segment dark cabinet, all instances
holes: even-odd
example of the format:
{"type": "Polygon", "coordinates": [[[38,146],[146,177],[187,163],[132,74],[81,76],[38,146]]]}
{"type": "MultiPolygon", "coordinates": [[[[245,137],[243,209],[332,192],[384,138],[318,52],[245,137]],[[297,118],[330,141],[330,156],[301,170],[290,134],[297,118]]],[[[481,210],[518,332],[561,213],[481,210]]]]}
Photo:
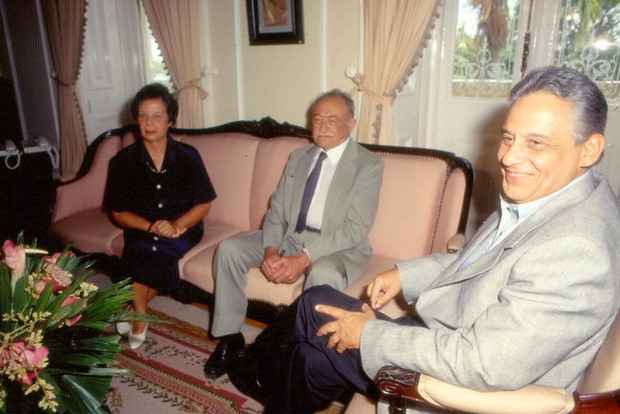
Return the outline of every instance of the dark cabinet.
{"type": "Polygon", "coordinates": [[[0,242],[8,238],[14,240],[19,232],[23,231],[26,242],[31,243],[33,238],[37,238],[40,244],[47,245],[47,232],[51,219],[51,214],[55,198],[55,192],[52,165],[51,160],[46,152],[30,154],[22,154],[17,168],[11,169],[15,164],[14,156],[10,159],[7,167],[5,156],[0,156],[0,242]]]}

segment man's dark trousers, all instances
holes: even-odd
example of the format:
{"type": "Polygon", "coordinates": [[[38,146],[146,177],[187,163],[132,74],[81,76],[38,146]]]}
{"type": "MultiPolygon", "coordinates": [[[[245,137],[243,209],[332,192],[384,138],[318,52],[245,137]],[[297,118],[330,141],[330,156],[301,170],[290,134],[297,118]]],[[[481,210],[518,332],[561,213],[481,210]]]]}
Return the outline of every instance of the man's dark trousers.
{"type": "MultiPolygon", "coordinates": [[[[312,413],[324,408],[331,402],[353,392],[358,392],[376,399],[378,394],[375,384],[364,372],[359,349],[349,349],[342,353],[327,347],[328,336],[316,336],[318,329],[334,318],[314,310],[317,304],[329,305],[356,312],[360,312],[364,303],[324,284],[307,290],[298,300],[293,343],[289,359],[289,373],[281,389],[275,390],[281,397],[275,396],[265,411],[270,414],[281,413],[312,413]]],[[[398,319],[399,323],[422,325],[421,321],[411,318],[398,319]]],[[[379,312],[375,312],[377,319],[390,320],[387,316],[379,312]]]]}

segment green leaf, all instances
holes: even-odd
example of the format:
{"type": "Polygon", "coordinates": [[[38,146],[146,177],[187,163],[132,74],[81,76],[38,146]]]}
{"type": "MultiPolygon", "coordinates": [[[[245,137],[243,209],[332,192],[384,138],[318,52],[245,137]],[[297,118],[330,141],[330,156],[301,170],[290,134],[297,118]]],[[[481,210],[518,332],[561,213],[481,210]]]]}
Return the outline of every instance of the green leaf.
{"type": "Polygon", "coordinates": [[[96,365],[109,365],[113,364],[115,360],[116,352],[101,352],[93,353],[71,352],[64,356],[62,359],[63,364],[73,365],[78,366],[84,366],[88,367],[96,365]]]}
{"type": "Polygon", "coordinates": [[[75,325],[82,327],[90,328],[96,330],[101,331],[105,330],[109,323],[104,321],[85,321],[82,319],[75,325]]]}
{"type": "Polygon", "coordinates": [[[121,348],[120,343],[120,336],[115,334],[116,335],[96,336],[98,337],[86,338],[80,339],[76,341],[76,349],[80,351],[91,351],[114,352],[120,352],[121,348]]]}
{"type": "Polygon", "coordinates": [[[44,311],[47,307],[50,301],[50,299],[52,295],[52,288],[51,284],[48,284],[40,295],[38,299],[35,300],[33,304],[35,312],[40,312],[44,311]]]}
{"type": "Polygon", "coordinates": [[[92,367],[85,371],[78,371],[70,369],[64,368],[47,368],[50,374],[55,376],[68,374],[78,376],[107,376],[111,377],[123,375],[127,375],[131,372],[129,369],[119,368],[108,368],[92,367]]]}
{"type": "Polygon", "coordinates": [[[80,338],[77,342],[80,346],[91,347],[95,347],[99,346],[103,344],[110,345],[117,345],[120,341],[120,335],[116,334],[112,334],[108,335],[96,335],[88,337],[84,337],[80,338]]]}
{"type": "MultiPolygon", "coordinates": [[[[30,302],[32,298],[26,289],[28,282],[28,276],[30,273],[29,271],[25,270],[24,276],[19,279],[15,285],[13,296],[13,307],[14,311],[19,312],[23,311],[30,302]]],[[[27,255],[27,263],[29,259],[27,255]]]]}
{"type": "Polygon", "coordinates": [[[71,399],[71,404],[82,405],[76,410],[71,410],[72,412],[79,413],[102,414],[106,413],[101,409],[101,404],[109,388],[111,382],[111,378],[103,377],[94,377],[67,375],[62,375],[62,382],[66,390],[75,397],[71,399]]]}
{"type": "MultiPolygon", "coordinates": [[[[0,263],[0,314],[5,314],[11,311],[12,294],[11,289],[11,277],[9,268],[4,263],[0,263]]],[[[6,332],[9,328],[10,324],[5,322],[0,322],[0,331],[6,332]]]]}
{"type": "Polygon", "coordinates": [[[48,328],[54,327],[67,319],[71,318],[78,315],[82,312],[87,301],[86,299],[81,299],[76,302],[70,305],[66,305],[57,310],[49,320],[48,324],[48,328]]]}

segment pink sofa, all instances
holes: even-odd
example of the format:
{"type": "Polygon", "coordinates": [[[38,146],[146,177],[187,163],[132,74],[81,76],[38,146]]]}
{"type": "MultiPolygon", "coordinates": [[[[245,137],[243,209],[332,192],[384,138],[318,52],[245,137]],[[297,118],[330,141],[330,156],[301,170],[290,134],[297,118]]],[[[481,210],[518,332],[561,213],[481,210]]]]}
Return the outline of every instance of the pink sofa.
{"type": "MultiPolygon", "coordinates": [[[[174,138],[193,145],[200,153],[218,195],[205,221],[204,239],[183,257],[179,264],[181,278],[207,292],[213,293],[212,258],[219,242],[237,233],[258,229],[268,206],[270,196],[276,186],[290,151],[308,143],[307,130],[286,124],[281,125],[268,118],[258,122],[240,122],[203,130],[173,130],[174,138]]],[[[349,293],[357,295],[373,274],[393,266],[396,261],[446,250],[449,239],[464,229],[472,186],[471,168],[468,162],[445,152],[370,145],[370,149],[380,154],[385,163],[384,174],[377,215],[370,237],[374,253],[367,274],[349,289],[349,293]]],[[[51,232],[64,243],[69,243],[82,252],[95,252],[113,256],[121,256],[123,244],[122,230],[111,222],[101,208],[109,159],[134,139],[131,129],[118,129],[97,140],[98,146],[91,148],[92,164],[82,177],[57,188],[57,201],[52,220],[51,232]]],[[[291,285],[276,285],[266,281],[256,268],[250,271],[247,291],[249,299],[277,305],[290,303],[301,291],[303,282],[291,285]]]]}

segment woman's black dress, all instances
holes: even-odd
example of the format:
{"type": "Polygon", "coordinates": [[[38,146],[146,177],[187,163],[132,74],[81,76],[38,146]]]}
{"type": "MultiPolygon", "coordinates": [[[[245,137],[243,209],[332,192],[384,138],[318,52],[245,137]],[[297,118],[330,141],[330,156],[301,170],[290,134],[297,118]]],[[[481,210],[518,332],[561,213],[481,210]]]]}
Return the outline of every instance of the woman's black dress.
{"type": "MultiPolygon", "coordinates": [[[[104,207],[115,212],[132,212],[152,222],[163,219],[168,220],[175,220],[196,205],[213,201],[216,195],[198,151],[189,145],[167,138],[167,146],[161,170],[157,171],[148,153],[141,140],[120,151],[110,162],[104,202],[104,207]]],[[[177,239],[169,239],[135,229],[124,229],[125,242],[122,259],[122,269],[125,276],[131,276],[133,280],[156,289],[160,293],[168,293],[179,287],[178,260],[191,248],[201,240],[203,233],[203,225],[200,221],[177,239]]]]}

